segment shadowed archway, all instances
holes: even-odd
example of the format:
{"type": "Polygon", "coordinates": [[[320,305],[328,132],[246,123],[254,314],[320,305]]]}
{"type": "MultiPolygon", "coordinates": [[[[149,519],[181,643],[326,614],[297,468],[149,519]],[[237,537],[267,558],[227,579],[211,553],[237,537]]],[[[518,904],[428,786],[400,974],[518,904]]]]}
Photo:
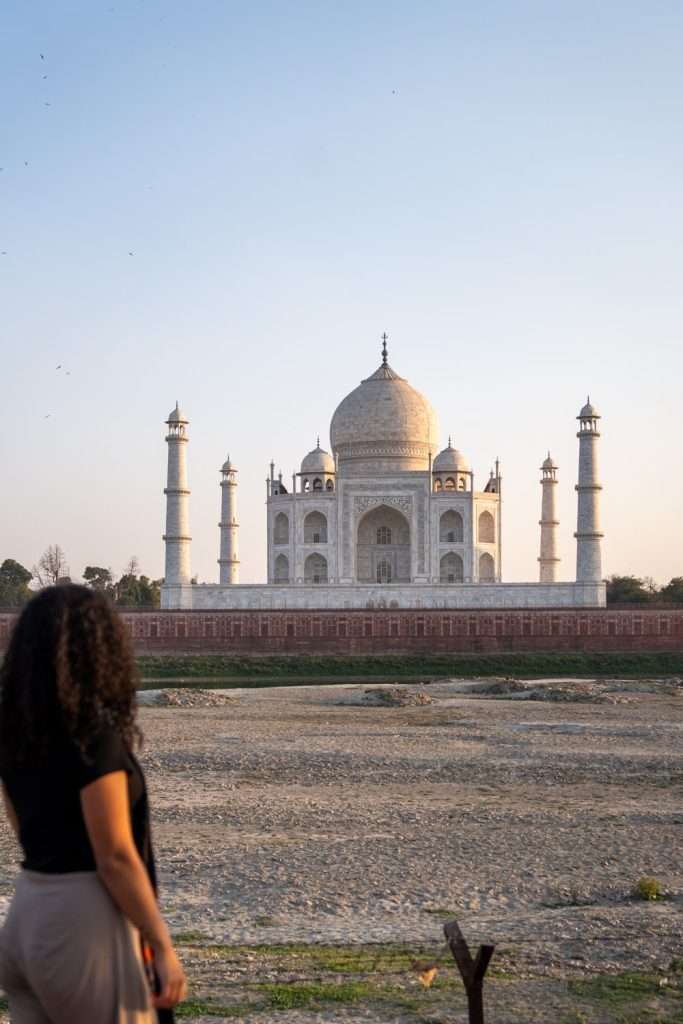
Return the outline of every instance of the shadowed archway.
{"type": "Polygon", "coordinates": [[[356,540],[356,578],[359,583],[392,583],[411,582],[411,539],[409,522],[399,510],[387,505],[378,505],[363,516],[358,525],[356,540]]]}

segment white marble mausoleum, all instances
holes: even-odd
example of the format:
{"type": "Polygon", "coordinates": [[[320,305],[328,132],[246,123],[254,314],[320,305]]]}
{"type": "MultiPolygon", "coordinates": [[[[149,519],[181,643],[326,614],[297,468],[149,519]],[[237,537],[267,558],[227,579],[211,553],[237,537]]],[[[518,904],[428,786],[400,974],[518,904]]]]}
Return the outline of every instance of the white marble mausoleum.
{"type": "Polygon", "coordinates": [[[556,493],[557,468],[549,455],[543,463],[538,583],[503,583],[502,554],[502,480],[498,460],[480,489],[467,459],[450,441],[441,449],[437,416],[428,400],[389,365],[385,334],[381,365],[338,404],[330,425],[330,452],[317,444],[286,484],[271,462],[266,499],[267,584],[239,584],[237,497],[237,470],[228,458],[221,470],[220,571],[217,585],[191,582],[187,462],[188,420],[177,405],[167,420],[168,464],[165,580],[162,589],[162,607],[191,609],[364,608],[452,608],[597,607],[605,604],[605,586],[602,581],[597,472],[598,413],[588,401],[579,414],[579,460],[576,582],[558,582],[556,493]]]}

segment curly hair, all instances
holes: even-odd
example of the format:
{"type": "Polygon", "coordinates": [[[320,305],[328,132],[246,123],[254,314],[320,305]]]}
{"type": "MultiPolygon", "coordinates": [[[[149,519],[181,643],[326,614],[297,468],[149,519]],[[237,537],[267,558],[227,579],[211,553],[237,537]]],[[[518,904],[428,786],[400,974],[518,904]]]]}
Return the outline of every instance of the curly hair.
{"type": "Polygon", "coordinates": [[[132,749],[142,738],[135,723],[137,674],[131,646],[123,623],[106,596],[83,586],[68,584],[44,589],[26,605],[15,625],[0,673],[0,771],[25,763],[44,759],[57,744],[69,738],[85,754],[94,737],[104,728],[115,728],[132,749]]]}

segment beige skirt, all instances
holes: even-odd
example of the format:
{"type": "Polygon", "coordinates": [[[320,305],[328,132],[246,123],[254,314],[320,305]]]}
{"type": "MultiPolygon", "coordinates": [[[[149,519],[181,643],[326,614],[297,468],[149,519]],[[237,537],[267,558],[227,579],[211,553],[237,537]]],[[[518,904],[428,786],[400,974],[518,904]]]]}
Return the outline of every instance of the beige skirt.
{"type": "Polygon", "coordinates": [[[156,1014],[151,1008],[149,990],[141,962],[138,933],[116,906],[96,873],[43,874],[24,870],[18,877],[15,893],[5,925],[0,934],[0,986],[7,995],[13,1024],[156,1024],[156,1014]]]}

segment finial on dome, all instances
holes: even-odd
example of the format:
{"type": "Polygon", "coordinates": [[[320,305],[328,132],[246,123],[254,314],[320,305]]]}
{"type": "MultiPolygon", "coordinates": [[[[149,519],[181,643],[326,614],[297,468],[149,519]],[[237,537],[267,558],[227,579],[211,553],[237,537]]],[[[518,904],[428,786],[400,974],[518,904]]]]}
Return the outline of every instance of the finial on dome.
{"type": "Polygon", "coordinates": [[[388,336],[385,331],[382,336],[382,343],[383,341],[382,350],[382,366],[387,368],[388,364],[388,355],[387,344],[388,336]]]}
{"type": "Polygon", "coordinates": [[[449,434],[448,441],[448,449],[451,449],[452,447],[452,435],[449,434]]]}
{"type": "Polygon", "coordinates": [[[317,437],[317,441],[316,446],[317,450],[320,450],[320,438],[318,434],[317,437]]]}

